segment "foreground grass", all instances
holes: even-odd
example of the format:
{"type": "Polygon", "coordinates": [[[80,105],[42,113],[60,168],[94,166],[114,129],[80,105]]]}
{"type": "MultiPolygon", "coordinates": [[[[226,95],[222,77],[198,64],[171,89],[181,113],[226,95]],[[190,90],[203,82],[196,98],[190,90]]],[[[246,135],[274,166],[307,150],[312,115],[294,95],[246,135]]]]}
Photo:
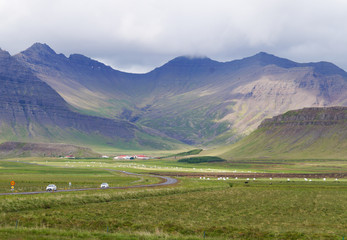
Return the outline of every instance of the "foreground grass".
{"type": "Polygon", "coordinates": [[[257,181],[246,184],[234,181],[232,188],[225,182],[183,178],[178,186],[173,188],[159,188],[147,190],[113,190],[101,193],[97,192],[84,193],[79,195],[69,193],[65,194],[32,196],[7,196],[1,198],[0,232],[7,234],[8,238],[15,236],[20,237],[23,229],[34,236],[41,236],[49,228],[54,232],[60,229],[62,235],[81,232],[88,239],[108,238],[107,231],[116,239],[133,239],[201,239],[205,231],[206,239],[340,239],[347,234],[347,189],[345,184],[329,183],[319,183],[311,184],[303,182],[288,183],[275,180],[270,186],[268,181],[257,181]],[[17,221],[20,230],[17,234],[14,228],[17,221]]]}
{"type": "Polygon", "coordinates": [[[67,231],[57,229],[47,228],[25,228],[21,227],[17,228],[14,227],[10,228],[0,228],[0,235],[4,239],[26,239],[30,240],[43,239],[99,239],[134,240],[140,239],[157,240],[161,239],[172,240],[200,240],[202,237],[192,236],[171,236],[167,234],[161,233],[155,233],[155,234],[148,232],[117,233],[101,232],[96,232],[71,230],[67,231]]]}
{"type": "MultiPolygon", "coordinates": [[[[301,179],[293,179],[289,182],[284,179],[261,179],[244,184],[244,180],[217,181],[217,179],[203,180],[196,178],[179,178],[179,183],[173,186],[144,189],[110,189],[101,191],[71,192],[59,192],[46,194],[0,196],[0,239],[172,239],[202,239],[205,232],[206,239],[341,239],[347,236],[347,181],[321,180],[305,181],[301,179]]],[[[137,162],[105,160],[98,162],[94,159],[75,160],[45,159],[25,159],[21,161],[43,164],[50,166],[7,161],[0,161],[0,184],[8,187],[9,182],[8,178],[18,178],[17,183],[39,184],[42,180],[67,182],[75,178],[74,182],[88,185],[105,179],[114,180],[114,184],[133,184],[137,181],[147,181],[146,176],[142,179],[137,177],[122,175],[106,169],[119,169],[134,172],[154,171],[164,169],[168,170],[209,171],[216,167],[222,171],[231,170],[230,164],[237,166],[237,162],[232,162],[213,164],[195,164],[179,163],[173,160],[154,160],[137,162]]],[[[345,161],[326,161],[306,160],[304,168],[316,163],[321,172],[331,172],[336,162],[343,173],[345,161]]],[[[247,163],[238,163],[243,167],[251,169],[260,162],[264,167],[272,164],[255,160],[247,163]]],[[[299,161],[292,161],[288,171],[304,171],[299,161]]],[[[148,178],[148,182],[157,181],[157,178],[148,178]]],[[[286,165],[282,161],[277,161],[278,166],[286,165]]]]}

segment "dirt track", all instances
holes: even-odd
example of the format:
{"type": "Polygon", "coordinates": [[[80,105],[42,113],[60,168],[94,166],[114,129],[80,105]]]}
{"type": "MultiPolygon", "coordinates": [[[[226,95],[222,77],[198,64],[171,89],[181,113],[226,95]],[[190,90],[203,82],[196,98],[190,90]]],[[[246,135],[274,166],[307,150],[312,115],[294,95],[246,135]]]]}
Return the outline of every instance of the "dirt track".
{"type": "Polygon", "coordinates": [[[316,173],[308,174],[310,173],[305,174],[305,173],[300,174],[296,173],[240,173],[224,172],[220,173],[210,172],[201,173],[195,172],[188,173],[182,172],[155,172],[150,174],[155,175],[165,176],[188,177],[216,177],[214,178],[223,177],[229,177],[236,178],[234,177],[243,178],[271,178],[269,177],[276,178],[339,178],[337,179],[345,178],[347,177],[347,173],[316,173]]]}

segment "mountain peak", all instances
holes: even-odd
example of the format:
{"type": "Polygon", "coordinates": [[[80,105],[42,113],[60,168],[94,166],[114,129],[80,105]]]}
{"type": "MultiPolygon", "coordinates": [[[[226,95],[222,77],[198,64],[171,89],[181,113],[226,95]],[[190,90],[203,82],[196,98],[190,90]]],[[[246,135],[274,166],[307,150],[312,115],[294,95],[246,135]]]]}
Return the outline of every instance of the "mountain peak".
{"type": "MultiPolygon", "coordinates": [[[[266,53],[268,52],[262,52],[262,51],[258,53],[248,58],[250,58],[255,59],[263,61],[275,61],[280,59],[283,60],[283,58],[278,57],[272,54],[266,53]]],[[[286,58],[285,60],[287,60],[286,58]]]]}
{"type": "Polygon", "coordinates": [[[177,72],[180,74],[186,74],[190,75],[193,73],[197,74],[198,73],[200,74],[208,72],[213,72],[215,67],[220,63],[211,59],[206,57],[184,56],[180,56],[171,60],[162,66],[155,69],[154,72],[168,72],[173,73],[177,72]]]}
{"type": "Polygon", "coordinates": [[[212,62],[214,61],[207,57],[193,56],[186,55],[184,56],[180,56],[175,58],[168,62],[171,63],[187,63],[192,62],[190,63],[199,62],[212,62]]]}
{"type": "Polygon", "coordinates": [[[56,52],[48,45],[44,43],[36,43],[24,51],[22,53],[26,55],[36,55],[45,56],[56,55],[56,52]]]}
{"type": "Polygon", "coordinates": [[[247,61],[247,64],[259,64],[263,66],[273,64],[283,68],[304,67],[313,67],[315,71],[316,72],[321,74],[330,75],[338,74],[346,77],[347,75],[345,71],[334,64],[329,62],[323,62],[325,61],[310,63],[299,63],[283,58],[278,57],[274,55],[266,53],[267,52],[260,52],[255,55],[244,59],[242,59],[247,61]]]}
{"type": "Polygon", "coordinates": [[[53,54],[56,54],[54,50],[48,45],[45,43],[40,43],[36,42],[38,43],[34,43],[29,49],[37,51],[45,52],[53,54]]]}
{"type": "Polygon", "coordinates": [[[14,56],[17,60],[24,62],[36,63],[40,63],[44,65],[50,62],[56,62],[62,59],[63,59],[67,58],[62,54],[57,54],[51,47],[46,44],[40,43],[36,43],[32,45],[32,46],[25,50],[14,56]]]}
{"type": "Polygon", "coordinates": [[[187,68],[192,67],[196,67],[201,66],[199,67],[204,67],[208,66],[212,64],[219,63],[207,57],[203,57],[187,56],[180,56],[171,60],[162,66],[162,67],[166,67],[183,68],[181,67],[187,68]]]}
{"type": "Polygon", "coordinates": [[[276,55],[270,54],[266,52],[261,51],[261,52],[258,53],[253,56],[264,57],[277,57],[275,56],[276,55]]]}
{"type": "Polygon", "coordinates": [[[270,65],[272,64],[280,67],[287,68],[297,67],[299,64],[290,60],[283,58],[278,57],[272,54],[271,54],[264,52],[260,52],[256,54],[256,55],[242,59],[246,65],[253,65],[255,64],[263,66],[270,65]]]}

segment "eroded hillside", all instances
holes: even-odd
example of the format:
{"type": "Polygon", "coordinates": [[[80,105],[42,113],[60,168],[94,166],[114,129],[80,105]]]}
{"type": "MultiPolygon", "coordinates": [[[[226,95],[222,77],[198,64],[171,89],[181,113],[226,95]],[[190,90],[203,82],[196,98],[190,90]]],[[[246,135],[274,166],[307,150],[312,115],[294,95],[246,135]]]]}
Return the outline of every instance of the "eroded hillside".
{"type": "Polygon", "coordinates": [[[68,102],[85,113],[116,119],[126,120],[159,132],[182,142],[194,145],[200,144],[215,145],[228,143],[256,129],[262,121],[266,118],[281,114],[289,110],[307,107],[347,106],[347,72],[328,62],[308,63],[298,63],[265,53],[259,53],[251,57],[223,63],[206,58],[200,58],[178,57],[146,74],[133,74],[120,72],[84,56],[74,54],[69,57],[54,52],[49,46],[35,43],[32,47],[14,57],[34,70],[35,74],[53,88],[68,102]]]}
{"type": "Polygon", "coordinates": [[[253,132],[236,144],[216,150],[214,154],[221,155],[226,158],[282,158],[333,159],[347,159],[347,107],[326,107],[324,108],[306,108],[298,110],[289,111],[285,113],[263,121],[256,131],[253,132]]]}
{"type": "Polygon", "coordinates": [[[106,145],[123,148],[141,148],[170,149],[175,147],[178,143],[171,139],[146,131],[139,127],[125,120],[113,119],[99,117],[78,113],[51,87],[48,84],[37,77],[28,66],[24,65],[6,51],[0,50],[0,141],[21,141],[78,143],[92,145],[106,145]]]}

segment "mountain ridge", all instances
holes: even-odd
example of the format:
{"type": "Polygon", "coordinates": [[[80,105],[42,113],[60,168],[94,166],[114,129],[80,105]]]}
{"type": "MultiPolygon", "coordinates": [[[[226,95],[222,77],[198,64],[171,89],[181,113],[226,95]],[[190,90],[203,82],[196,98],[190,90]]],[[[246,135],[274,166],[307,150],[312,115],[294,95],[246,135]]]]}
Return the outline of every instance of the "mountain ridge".
{"type": "Polygon", "coordinates": [[[82,54],[76,53],[70,54],[68,58],[63,54],[57,54],[48,44],[36,42],[30,47],[25,50],[14,56],[29,52],[42,53],[47,53],[46,56],[50,55],[54,55],[63,56],[67,59],[74,58],[74,56],[79,56],[90,60],[96,63],[104,66],[115,71],[128,74],[143,75],[147,74],[153,71],[162,67],[173,64],[177,65],[189,63],[201,63],[206,65],[207,63],[214,64],[233,64],[238,65],[238,63],[243,62],[247,65],[247,64],[252,63],[258,63],[264,66],[272,64],[285,68],[290,68],[304,66],[309,66],[313,67],[315,64],[317,69],[322,68],[330,68],[339,72],[339,74],[347,74],[345,70],[341,68],[330,62],[324,61],[313,62],[303,63],[299,63],[285,58],[279,57],[273,54],[261,51],[251,56],[240,59],[237,59],[223,62],[215,60],[205,56],[198,56],[182,55],[174,58],[165,63],[160,66],[154,68],[146,73],[134,73],[121,71],[114,68],[103,63],[86,56],[82,54]]]}
{"type": "Polygon", "coordinates": [[[7,141],[15,140],[24,141],[47,141],[58,142],[63,141],[73,143],[76,141],[80,141],[85,144],[91,143],[96,144],[115,146],[119,145],[125,148],[157,148],[171,148],[169,144],[176,145],[175,141],[158,137],[127,121],[91,116],[75,112],[71,106],[50,86],[35,75],[30,68],[23,64],[3,50],[0,54],[0,85],[0,141],[7,141]],[[154,136],[158,140],[153,140],[154,136]]]}
{"type": "Polygon", "coordinates": [[[292,110],[281,115],[275,116],[271,118],[266,119],[262,122],[258,128],[262,128],[280,125],[289,125],[294,126],[299,124],[304,125],[331,125],[336,124],[343,123],[347,121],[347,107],[333,106],[335,107],[323,108],[307,108],[296,110],[292,110]]]}
{"type": "MultiPolygon", "coordinates": [[[[89,118],[89,116],[79,115],[71,111],[67,103],[51,88],[45,83],[34,76],[29,69],[23,66],[12,57],[9,55],[0,58],[0,77],[2,81],[2,97],[1,101],[2,109],[2,117],[10,117],[7,122],[23,124],[29,124],[30,119],[34,119],[42,121],[43,125],[46,122],[63,127],[64,123],[60,121],[56,121],[56,118],[63,116],[72,120],[71,125],[78,124],[73,122],[73,119],[78,117],[89,118]],[[54,113],[50,111],[54,109],[54,113]],[[16,91],[12,91],[13,88],[16,91]],[[39,115],[37,111],[40,111],[39,115]]],[[[106,126],[113,123],[108,123],[108,119],[104,120],[100,118],[92,117],[97,122],[100,120],[104,121],[104,126],[106,126]]],[[[83,126],[83,123],[79,123],[81,127],[86,128],[83,130],[92,130],[93,126],[83,126]]],[[[109,133],[109,131],[105,131],[104,134],[109,133]]],[[[101,127],[98,131],[102,131],[101,127]]],[[[130,134],[130,132],[124,135],[130,134]]]]}
{"type": "Polygon", "coordinates": [[[259,53],[247,58],[225,62],[220,62],[204,57],[195,58],[184,56],[175,58],[145,74],[134,74],[118,71],[82,55],[72,55],[68,58],[56,54],[51,58],[32,61],[37,55],[30,56],[25,51],[14,56],[16,59],[30,67],[40,79],[46,82],[60,94],[64,99],[81,112],[114,119],[130,121],[140,126],[148,127],[183,142],[195,145],[212,143],[217,144],[233,141],[257,128],[263,119],[280,114],[292,109],[307,107],[318,107],[340,105],[347,106],[347,76],[345,71],[333,64],[324,62],[312,63],[298,63],[263,52],[259,53]]]}

